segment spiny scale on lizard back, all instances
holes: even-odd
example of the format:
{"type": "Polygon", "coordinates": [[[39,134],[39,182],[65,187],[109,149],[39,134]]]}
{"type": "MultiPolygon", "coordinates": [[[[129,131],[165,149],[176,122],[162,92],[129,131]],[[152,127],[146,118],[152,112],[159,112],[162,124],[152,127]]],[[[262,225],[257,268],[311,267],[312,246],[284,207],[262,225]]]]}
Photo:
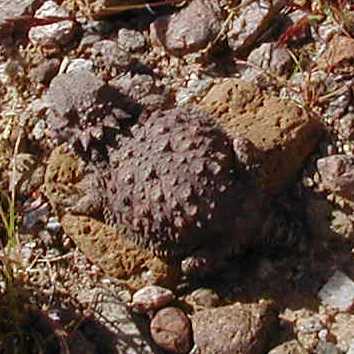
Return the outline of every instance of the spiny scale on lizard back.
{"type": "Polygon", "coordinates": [[[107,184],[108,208],[115,223],[128,225],[133,231],[133,238],[138,244],[151,249],[156,253],[164,256],[183,255],[205,242],[209,235],[223,235],[229,218],[231,197],[233,190],[232,170],[234,162],[234,156],[231,144],[223,132],[214,125],[207,114],[191,108],[178,108],[167,111],[154,112],[143,125],[132,129],[133,139],[123,138],[121,148],[111,154],[111,172],[107,184]]]}

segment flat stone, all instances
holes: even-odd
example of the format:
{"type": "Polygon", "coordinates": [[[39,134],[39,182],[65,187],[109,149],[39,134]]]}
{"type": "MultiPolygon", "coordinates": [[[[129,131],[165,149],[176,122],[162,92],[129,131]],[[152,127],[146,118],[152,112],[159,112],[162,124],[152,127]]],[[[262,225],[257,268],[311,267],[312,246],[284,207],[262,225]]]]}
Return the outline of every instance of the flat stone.
{"type": "Polygon", "coordinates": [[[146,286],[134,293],[131,305],[133,309],[141,313],[147,313],[158,310],[163,307],[169,304],[175,297],[172,291],[166,288],[158,286],[146,286]]]}
{"type": "Polygon", "coordinates": [[[253,165],[258,184],[267,191],[276,192],[280,190],[295,179],[305,160],[314,149],[321,134],[321,126],[291,101],[265,95],[256,85],[236,79],[229,79],[214,86],[200,103],[200,108],[210,113],[215,119],[226,131],[230,137],[236,143],[239,138],[249,140],[249,158],[247,158],[247,151],[237,151],[238,144],[234,144],[236,154],[246,155],[241,159],[247,161],[247,165],[253,165]]]}
{"type": "Polygon", "coordinates": [[[245,56],[252,50],[260,36],[263,36],[275,21],[274,18],[279,12],[283,5],[281,0],[274,3],[272,7],[270,2],[264,0],[253,2],[247,5],[247,1],[244,0],[245,6],[240,5],[240,10],[237,16],[234,16],[229,32],[227,34],[227,41],[230,48],[234,51],[236,56],[245,56]]]}
{"type": "MultiPolygon", "coordinates": [[[[49,43],[57,44],[65,46],[73,39],[76,32],[76,28],[74,22],[69,20],[65,20],[53,24],[41,26],[32,27],[29,32],[29,38],[32,43],[39,45],[46,45],[49,43]]],[[[47,1],[36,11],[35,16],[39,18],[43,18],[52,16],[63,17],[68,17],[69,13],[63,8],[53,1],[47,1]]]]}
{"type": "Polygon", "coordinates": [[[331,307],[336,308],[342,311],[349,311],[353,307],[354,303],[354,281],[345,274],[340,271],[336,271],[333,275],[323,287],[319,290],[318,296],[323,304],[327,305],[331,307]]]}
{"type": "Polygon", "coordinates": [[[153,42],[156,42],[163,46],[168,52],[176,56],[182,56],[199,50],[204,48],[217,37],[222,28],[222,24],[223,18],[220,6],[218,0],[194,0],[178,12],[170,16],[161,17],[152,23],[151,28],[151,34],[153,42]]]}
{"type": "Polygon", "coordinates": [[[266,352],[269,337],[274,328],[276,321],[276,315],[269,303],[263,302],[252,304],[244,304],[238,303],[213,309],[209,309],[198,312],[191,316],[196,353],[205,354],[227,354],[231,353],[236,354],[260,354],[266,352]]]}
{"type": "Polygon", "coordinates": [[[145,38],[143,34],[140,32],[135,30],[131,30],[124,28],[123,28],[118,31],[118,41],[119,45],[129,52],[136,52],[143,51],[146,44],[145,38]]]}

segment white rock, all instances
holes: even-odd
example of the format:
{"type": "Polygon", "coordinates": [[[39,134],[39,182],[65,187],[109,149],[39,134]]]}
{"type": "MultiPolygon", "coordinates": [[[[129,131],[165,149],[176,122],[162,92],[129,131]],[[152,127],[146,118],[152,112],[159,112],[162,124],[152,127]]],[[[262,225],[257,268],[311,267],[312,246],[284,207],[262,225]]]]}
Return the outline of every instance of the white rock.
{"type": "Polygon", "coordinates": [[[82,70],[93,72],[93,63],[92,61],[87,59],[78,58],[70,61],[66,69],[66,73],[82,70]]]}
{"type": "Polygon", "coordinates": [[[336,271],[333,275],[328,281],[321,289],[318,294],[318,296],[323,304],[336,308],[342,311],[349,311],[353,307],[354,303],[354,281],[345,274],[340,271],[336,271]]]}
{"type": "MultiPolygon", "coordinates": [[[[65,20],[53,24],[41,26],[32,27],[29,33],[29,38],[32,43],[39,45],[44,45],[48,43],[57,43],[61,45],[65,45],[69,43],[73,38],[75,34],[75,25],[73,21],[65,20]]],[[[47,1],[36,11],[35,16],[39,18],[43,18],[53,16],[61,17],[65,17],[70,16],[68,12],[53,1],[47,1]]]]}
{"type": "Polygon", "coordinates": [[[141,289],[134,293],[132,300],[132,305],[131,303],[132,308],[141,313],[147,313],[151,311],[155,311],[167,305],[174,299],[174,295],[172,291],[168,289],[158,286],[153,285],[151,286],[147,286],[141,289]]]}

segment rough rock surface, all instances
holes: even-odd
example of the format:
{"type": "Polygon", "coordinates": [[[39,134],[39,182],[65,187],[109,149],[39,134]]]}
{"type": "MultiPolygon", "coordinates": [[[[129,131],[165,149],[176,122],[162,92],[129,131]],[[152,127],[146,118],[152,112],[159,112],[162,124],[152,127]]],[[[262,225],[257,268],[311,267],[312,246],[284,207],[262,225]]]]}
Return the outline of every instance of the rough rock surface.
{"type": "Polygon", "coordinates": [[[78,215],[73,215],[66,213],[61,220],[61,224],[65,233],[71,238],[78,247],[92,263],[100,267],[107,275],[125,280],[131,288],[139,289],[143,286],[154,284],[158,284],[173,287],[177,280],[178,276],[177,270],[146,250],[141,249],[128,240],[126,234],[128,231],[126,227],[117,225],[115,229],[92,218],[78,215]]]}
{"type": "Polygon", "coordinates": [[[354,282],[347,275],[340,271],[336,271],[328,281],[321,289],[318,295],[322,303],[331,307],[339,309],[341,311],[347,311],[351,310],[354,306],[354,282]]]}
{"type": "Polygon", "coordinates": [[[292,59],[287,49],[278,46],[274,43],[265,43],[253,50],[249,55],[247,61],[253,66],[247,66],[245,71],[242,74],[242,80],[249,81],[257,82],[259,80],[264,79],[264,72],[286,77],[290,75],[293,64],[292,59]]]}
{"type": "Polygon", "coordinates": [[[239,354],[259,354],[264,353],[269,344],[268,337],[274,328],[276,321],[276,316],[269,303],[265,302],[261,302],[258,304],[244,304],[238,303],[213,309],[206,310],[195,313],[191,318],[193,331],[194,341],[197,348],[197,353],[204,354],[239,354]]]}
{"type": "Polygon", "coordinates": [[[47,92],[45,99],[49,107],[50,111],[48,115],[48,133],[50,137],[60,142],[66,141],[70,143],[80,142],[85,150],[87,149],[90,144],[102,140],[117,130],[123,121],[131,117],[130,115],[122,109],[123,96],[117,90],[106,84],[92,73],[83,70],[66,74],[62,74],[53,79],[47,92]]]}
{"type": "MultiPolygon", "coordinates": [[[[279,12],[279,10],[285,5],[280,1],[276,1],[273,7],[268,1],[261,1],[257,2],[253,2],[247,6],[242,6],[239,14],[233,17],[233,20],[231,24],[231,28],[227,34],[227,41],[229,46],[237,56],[244,56],[248,54],[255,45],[260,36],[264,37],[272,22],[276,22],[274,18],[279,12]]],[[[243,3],[247,3],[247,1],[243,1],[243,3]]]]}
{"type": "Polygon", "coordinates": [[[225,130],[232,139],[241,137],[251,142],[248,154],[253,162],[255,172],[258,176],[258,184],[268,191],[279,190],[293,180],[299,171],[304,161],[314,149],[320,135],[320,125],[292,102],[273,97],[269,97],[260,91],[255,85],[235,79],[229,79],[213,87],[201,102],[200,107],[213,115],[215,119],[225,130]]]}
{"type": "Polygon", "coordinates": [[[163,45],[165,49],[173,55],[180,56],[197,51],[206,47],[208,43],[215,39],[221,30],[223,17],[219,2],[214,0],[209,1],[203,0],[193,0],[187,6],[177,13],[173,15],[160,18],[153,22],[151,27],[153,39],[163,45]]]}
{"type": "Polygon", "coordinates": [[[353,200],[354,196],[354,157],[342,154],[340,155],[338,154],[319,159],[317,162],[318,171],[321,177],[324,188],[331,192],[339,195],[349,199],[349,200],[353,200]]]}
{"type": "MultiPolygon", "coordinates": [[[[41,26],[31,28],[29,32],[29,38],[33,44],[41,45],[44,46],[49,44],[54,45],[59,45],[64,46],[69,44],[73,39],[76,33],[76,29],[75,25],[73,21],[65,20],[52,24],[41,26]]],[[[69,15],[68,11],[61,7],[54,1],[47,1],[36,11],[35,16],[39,18],[44,18],[52,16],[63,17],[68,17],[69,15]]]]}
{"type": "Polygon", "coordinates": [[[66,208],[76,205],[79,200],[83,197],[83,190],[79,189],[77,184],[84,180],[85,170],[85,164],[79,157],[72,152],[66,144],[63,144],[53,150],[48,160],[44,181],[44,192],[49,200],[53,208],[62,214],[66,208]]]}
{"type": "Polygon", "coordinates": [[[131,307],[136,311],[140,313],[150,313],[158,310],[164,307],[174,300],[175,297],[172,291],[166,288],[154,285],[156,286],[146,286],[134,293],[132,298],[131,307]]]}

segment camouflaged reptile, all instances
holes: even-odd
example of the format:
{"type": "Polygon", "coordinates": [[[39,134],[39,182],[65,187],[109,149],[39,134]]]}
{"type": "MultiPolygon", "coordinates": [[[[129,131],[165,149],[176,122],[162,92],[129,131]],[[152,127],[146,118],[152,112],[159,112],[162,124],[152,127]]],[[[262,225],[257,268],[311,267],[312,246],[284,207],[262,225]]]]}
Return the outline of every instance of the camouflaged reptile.
{"type": "MultiPolygon", "coordinates": [[[[134,258],[120,244],[123,240],[135,245],[143,252],[148,250],[168,264],[180,265],[185,273],[207,274],[216,271],[228,258],[260,243],[270,234],[279,240],[287,236],[286,221],[280,214],[275,217],[267,196],[235,169],[235,155],[230,141],[222,130],[215,125],[208,114],[192,108],[177,108],[169,111],[155,112],[143,123],[131,129],[132,137],[121,137],[120,145],[109,151],[109,165],[104,168],[96,168],[74,158],[73,152],[64,147],[53,152],[47,170],[45,183],[47,195],[53,206],[62,211],[94,217],[118,230],[118,238],[103,236],[88,236],[95,248],[80,246],[93,254],[92,260],[108,259],[112,260],[111,266],[104,265],[104,260],[100,267],[124,269],[121,265],[129,259],[138,264],[140,260],[134,258]],[[106,252],[114,247],[118,253],[106,252]],[[74,160],[69,161],[66,153],[74,160]]],[[[76,238],[76,243],[83,244],[82,232],[80,239],[76,238]]],[[[71,234],[74,228],[67,228],[71,234]]]]}

